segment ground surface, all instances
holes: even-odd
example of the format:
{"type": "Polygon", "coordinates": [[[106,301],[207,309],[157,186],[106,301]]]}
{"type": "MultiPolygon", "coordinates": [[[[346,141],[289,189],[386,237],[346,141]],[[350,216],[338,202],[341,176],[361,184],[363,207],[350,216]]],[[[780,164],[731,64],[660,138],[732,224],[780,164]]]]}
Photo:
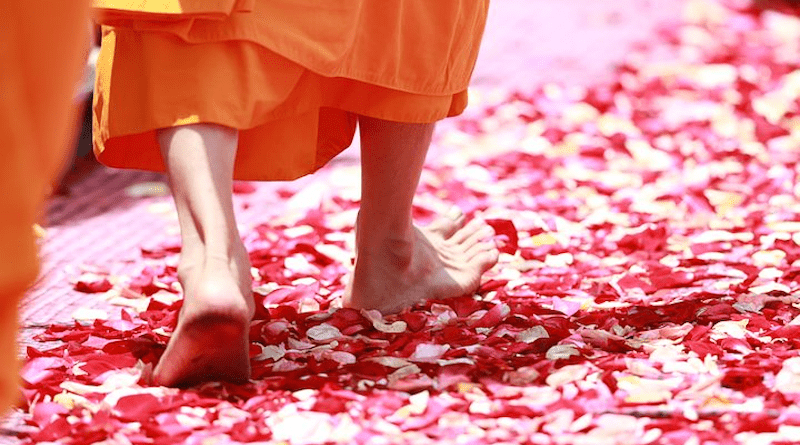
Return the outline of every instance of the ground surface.
{"type": "Polygon", "coordinates": [[[318,175],[293,184],[237,185],[237,210],[257,275],[260,310],[251,332],[254,381],[241,386],[211,384],[182,391],[137,384],[162,351],[176,314],[174,212],[159,175],[98,170],[72,188],[72,197],[55,199],[43,244],[44,275],[23,305],[26,405],[7,420],[6,442],[213,443],[261,441],[267,443],[620,443],[790,443],[800,436],[800,361],[798,357],[800,228],[796,162],[800,120],[800,22],[793,13],[750,10],[747,2],[692,1],[687,4],[632,1],[601,5],[587,1],[552,2],[497,0],[475,80],[474,107],[463,117],[443,125],[420,188],[417,215],[422,222],[455,201],[466,213],[490,218],[507,250],[476,296],[426,303],[392,318],[335,309],[352,247],[350,236],[358,194],[355,156],[345,156],[318,175]]]}

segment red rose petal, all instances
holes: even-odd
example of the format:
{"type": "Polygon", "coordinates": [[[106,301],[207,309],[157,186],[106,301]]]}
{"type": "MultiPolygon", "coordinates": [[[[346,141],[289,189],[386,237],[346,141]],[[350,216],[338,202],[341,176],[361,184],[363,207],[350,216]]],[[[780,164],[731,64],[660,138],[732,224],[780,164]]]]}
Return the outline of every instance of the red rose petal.
{"type": "Polygon", "coordinates": [[[494,230],[497,236],[501,237],[502,243],[499,250],[504,253],[513,254],[517,252],[519,239],[516,227],[511,220],[497,219],[490,219],[486,221],[494,230]]]}

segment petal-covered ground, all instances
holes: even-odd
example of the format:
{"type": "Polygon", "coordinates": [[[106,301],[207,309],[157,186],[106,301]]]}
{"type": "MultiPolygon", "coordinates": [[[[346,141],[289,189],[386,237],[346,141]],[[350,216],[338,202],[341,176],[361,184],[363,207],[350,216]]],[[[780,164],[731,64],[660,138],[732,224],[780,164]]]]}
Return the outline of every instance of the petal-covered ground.
{"type": "MultiPolygon", "coordinates": [[[[22,438],[28,442],[151,444],[260,442],[274,444],[550,443],[607,444],[793,443],[800,439],[800,237],[800,186],[797,181],[800,144],[800,24],[796,11],[760,10],[743,1],[715,2],[689,1],[684,24],[663,30],[661,37],[675,46],[677,60],[656,63],[634,54],[615,73],[613,82],[578,89],[548,85],[534,91],[517,92],[458,121],[437,142],[452,149],[432,161],[423,176],[415,212],[422,223],[456,203],[466,214],[488,218],[505,252],[476,295],[422,304],[393,317],[337,308],[349,269],[358,190],[340,186],[335,193],[319,189],[313,206],[267,221],[246,233],[259,306],[251,331],[252,380],[248,385],[209,384],[186,390],[147,386],[147,375],[163,350],[180,306],[175,267],[179,247],[175,242],[143,247],[138,274],[113,276],[100,269],[87,271],[74,282],[76,290],[103,294],[121,306],[116,314],[78,314],[75,324],[50,326],[38,339],[59,345],[49,350],[29,348],[23,374],[28,425],[22,438]]],[[[358,168],[343,166],[331,178],[354,178],[358,168]]],[[[245,197],[253,186],[243,182],[235,191],[245,197]]]]}

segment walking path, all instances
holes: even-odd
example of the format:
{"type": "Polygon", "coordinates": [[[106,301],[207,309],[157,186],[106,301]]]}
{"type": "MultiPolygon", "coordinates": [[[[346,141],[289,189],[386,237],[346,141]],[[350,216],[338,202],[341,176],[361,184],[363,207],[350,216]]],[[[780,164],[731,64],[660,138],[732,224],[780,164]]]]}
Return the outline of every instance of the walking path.
{"type": "MultiPolygon", "coordinates": [[[[482,102],[503,100],[509,91],[532,89],[549,81],[571,85],[586,85],[599,79],[610,79],[613,66],[620,63],[638,43],[652,40],[659,25],[679,20],[680,2],[671,2],[667,5],[645,0],[626,0],[612,3],[581,0],[554,2],[543,0],[502,0],[493,3],[481,53],[474,77],[474,102],[470,110],[480,110],[482,102]]],[[[79,275],[83,266],[98,267],[114,275],[129,272],[139,257],[140,246],[150,243],[158,244],[166,232],[176,233],[175,219],[163,177],[157,174],[103,169],[94,172],[70,188],[69,196],[54,198],[48,214],[47,234],[42,245],[44,261],[42,277],[23,304],[22,318],[26,327],[71,321],[75,309],[108,307],[102,300],[75,292],[69,281],[79,275]]],[[[276,188],[305,189],[309,183],[312,191],[328,183],[332,168],[293,184],[261,184],[240,206],[237,216],[244,227],[263,222],[271,215],[280,214],[284,205],[275,193],[276,188]]],[[[353,146],[334,165],[351,165],[357,161],[357,146],[353,146]]],[[[431,159],[450,149],[439,143],[432,152],[431,159]]],[[[346,178],[341,186],[347,187],[352,178],[346,178]]],[[[442,127],[449,128],[452,123],[446,122],[442,127]]]]}
{"type": "Polygon", "coordinates": [[[182,391],[139,385],[163,347],[178,306],[174,301],[176,216],[159,175],[99,170],[73,188],[73,197],[54,199],[43,245],[46,272],[22,307],[28,362],[23,372],[30,415],[19,412],[8,421],[8,441],[88,443],[194,443],[259,442],[279,444],[344,443],[589,443],[593,444],[792,443],[800,436],[800,304],[800,195],[796,149],[800,141],[800,23],[797,12],[757,11],[741,0],[692,0],[683,5],[632,0],[621,2],[497,0],[475,78],[474,107],[462,117],[443,124],[419,191],[418,216],[422,221],[454,201],[468,214],[482,213],[504,238],[506,251],[476,297],[428,302],[395,317],[333,309],[344,285],[357,198],[357,156],[348,153],[315,176],[291,184],[237,185],[236,204],[257,277],[260,312],[251,332],[254,381],[244,386],[210,384],[182,391]],[[657,27],[683,17],[682,26],[657,27]],[[631,51],[651,46],[641,57],[631,51]]]}

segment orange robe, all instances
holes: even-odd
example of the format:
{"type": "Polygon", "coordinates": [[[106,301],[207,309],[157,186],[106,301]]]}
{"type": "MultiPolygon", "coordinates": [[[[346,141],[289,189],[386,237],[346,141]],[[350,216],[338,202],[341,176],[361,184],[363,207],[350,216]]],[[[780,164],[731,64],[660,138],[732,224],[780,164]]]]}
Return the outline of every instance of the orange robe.
{"type": "Polygon", "coordinates": [[[32,226],[40,217],[46,191],[55,180],[67,155],[73,129],[77,120],[75,94],[84,65],[89,42],[89,5],[87,1],[46,0],[42,1],[4,0],[0,5],[0,145],[4,159],[0,163],[0,285],[0,412],[17,397],[17,348],[15,342],[17,331],[17,305],[26,288],[32,283],[38,272],[37,250],[32,226]]]}
{"type": "MultiPolygon", "coordinates": [[[[488,0],[191,0],[166,0],[163,11],[148,11],[151,15],[118,10],[104,28],[94,103],[95,151],[100,161],[110,166],[163,171],[155,129],[193,123],[216,123],[241,130],[234,173],[237,179],[279,180],[293,179],[316,170],[352,143],[358,114],[399,122],[429,123],[461,113],[467,102],[467,87],[476,60],[488,9],[488,0]],[[209,18],[201,6],[227,2],[228,14],[219,19],[209,18]],[[196,13],[180,13],[180,5],[191,5],[196,13]]],[[[107,6],[137,3],[123,0],[94,0],[107,6]]]]}

